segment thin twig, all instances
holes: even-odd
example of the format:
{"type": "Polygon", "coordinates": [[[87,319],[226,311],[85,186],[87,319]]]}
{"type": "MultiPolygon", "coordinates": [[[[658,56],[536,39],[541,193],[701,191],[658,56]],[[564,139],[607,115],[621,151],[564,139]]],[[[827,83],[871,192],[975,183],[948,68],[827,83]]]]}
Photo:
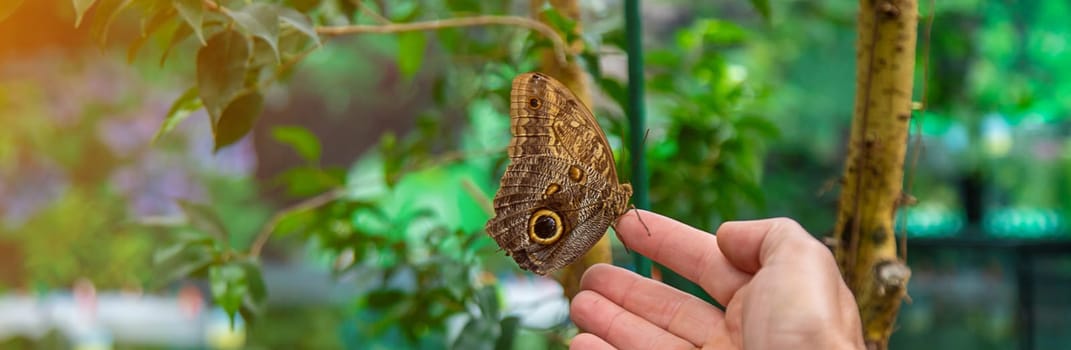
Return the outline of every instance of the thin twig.
{"type": "Polygon", "coordinates": [[[549,25],[525,17],[513,16],[474,16],[417,22],[380,25],[356,25],[317,27],[316,32],[325,36],[334,36],[367,33],[393,33],[413,31],[424,31],[448,28],[493,25],[503,25],[527,28],[538,32],[552,41],[556,58],[564,65],[567,61],[567,46],[561,36],[549,25]]]}
{"type": "Polygon", "coordinates": [[[262,228],[253,242],[250,247],[249,254],[250,257],[258,257],[266,243],[280,221],[288,214],[295,212],[315,209],[341,197],[345,192],[341,189],[337,189],[328,191],[295,204],[275,213],[262,228]]]}
{"type": "Polygon", "coordinates": [[[223,6],[216,3],[215,1],[211,0],[203,0],[202,2],[205,8],[206,8],[213,11],[218,11],[224,8],[223,7],[223,6]]]}
{"type": "Polygon", "coordinates": [[[506,147],[481,150],[468,152],[458,151],[446,152],[427,161],[423,162],[417,162],[404,166],[399,173],[405,173],[439,166],[471,158],[484,157],[500,154],[506,151],[506,147]]]}
{"type": "Polygon", "coordinates": [[[494,210],[493,203],[490,198],[482,192],[478,186],[469,178],[462,179],[462,187],[473,199],[477,201],[481,209],[487,214],[493,216],[494,214],[494,210]]]}
{"type": "Polygon", "coordinates": [[[315,45],[281,63],[279,67],[275,70],[275,74],[266,78],[257,85],[259,89],[265,89],[276,81],[289,70],[294,68],[296,64],[304,60],[304,58],[322,47],[322,45],[315,45]]]}
{"type": "Polygon", "coordinates": [[[381,15],[373,11],[367,6],[366,6],[362,0],[352,0],[352,1],[362,13],[371,17],[380,23],[385,25],[389,24],[393,24],[393,22],[381,15]]]}

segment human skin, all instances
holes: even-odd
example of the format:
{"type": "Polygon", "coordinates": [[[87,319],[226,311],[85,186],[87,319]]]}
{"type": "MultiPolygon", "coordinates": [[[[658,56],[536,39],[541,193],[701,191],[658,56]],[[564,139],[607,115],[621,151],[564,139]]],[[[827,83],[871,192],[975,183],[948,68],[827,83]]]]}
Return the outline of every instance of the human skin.
{"type": "Polygon", "coordinates": [[[620,238],[631,250],[648,257],[699,285],[725,308],[724,312],[710,303],[667,285],[615,266],[601,264],[591,267],[582,278],[580,291],[571,303],[571,318],[582,331],[569,343],[572,349],[864,349],[858,310],[852,294],[842,280],[831,252],[793,220],[784,218],[728,222],[721,225],[715,236],[652,212],[637,210],[622,216],[616,226],[620,238]]]}

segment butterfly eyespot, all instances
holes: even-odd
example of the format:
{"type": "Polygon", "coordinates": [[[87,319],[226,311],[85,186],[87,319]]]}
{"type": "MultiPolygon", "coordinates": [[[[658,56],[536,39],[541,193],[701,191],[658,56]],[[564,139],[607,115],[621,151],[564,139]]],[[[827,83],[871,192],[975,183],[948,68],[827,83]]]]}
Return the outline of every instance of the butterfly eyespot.
{"type": "Polygon", "coordinates": [[[557,213],[547,209],[539,209],[530,216],[528,226],[528,232],[530,239],[539,244],[546,245],[552,244],[558,241],[562,237],[563,229],[561,219],[557,213]]]}
{"type": "Polygon", "coordinates": [[[543,199],[554,194],[560,191],[561,190],[561,186],[557,184],[553,183],[552,183],[548,185],[548,186],[544,191],[543,195],[543,199]]]}
{"type": "Polygon", "coordinates": [[[536,98],[533,97],[528,100],[528,107],[531,109],[538,109],[540,108],[542,104],[540,99],[536,98]]]}

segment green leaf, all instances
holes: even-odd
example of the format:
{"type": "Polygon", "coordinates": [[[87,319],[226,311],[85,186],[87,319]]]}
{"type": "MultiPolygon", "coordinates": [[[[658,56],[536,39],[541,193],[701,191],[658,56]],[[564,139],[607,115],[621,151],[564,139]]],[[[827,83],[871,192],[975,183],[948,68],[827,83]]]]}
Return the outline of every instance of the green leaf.
{"type": "Polygon", "coordinates": [[[214,122],[215,142],[214,150],[217,151],[236,142],[250,132],[255,122],[261,114],[263,109],[263,95],[258,91],[254,91],[249,93],[243,94],[233,100],[222,113],[217,122],[214,122]]]}
{"type": "MultiPolygon", "coordinates": [[[[740,27],[734,23],[726,21],[708,19],[699,21],[693,26],[695,39],[700,40],[704,43],[733,44],[742,42],[746,37],[746,32],[740,27]]],[[[689,43],[681,46],[690,47],[692,43],[684,40],[689,43]]]]}
{"type": "Polygon", "coordinates": [[[201,238],[192,240],[180,240],[162,249],[156,251],[153,255],[153,265],[161,265],[169,261],[174,261],[177,257],[181,256],[184,251],[191,249],[191,247],[200,245],[203,248],[207,248],[211,246],[212,238],[206,235],[202,235],[201,238]]]}
{"type": "Polygon", "coordinates": [[[184,242],[168,248],[154,254],[154,264],[156,267],[157,273],[152,283],[156,288],[181,278],[188,277],[198,272],[203,270],[214,261],[215,255],[209,245],[211,243],[189,242],[184,242]]]}
{"type": "Polygon", "coordinates": [[[307,210],[292,210],[283,214],[277,224],[275,225],[273,233],[283,235],[305,230],[315,224],[317,217],[316,212],[307,210]]]}
{"type": "MultiPolygon", "coordinates": [[[[0,22],[2,22],[13,13],[17,10],[20,5],[22,4],[23,0],[8,0],[0,3],[0,22]]],[[[75,1],[76,7],[78,2],[77,0],[75,1]]]]}
{"type": "Polygon", "coordinates": [[[203,46],[207,44],[203,34],[202,28],[204,12],[204,3],[200,0],[174,0],[172,4],[177,11],[196,35],[203,46]]]}
{"type": "Polygon", "coordinates": [[[754,131],[764,138],[774,138],[780,135],[780,130],[776,124],[765,118],[753,115],[746,115],[742,117],[735,123],[737,128],[742,130],[749,130],[754,131]]]}
{"type": "Polygon", "coordinates": [[[272,137],[277,141],[288,145],[294,149],[302,158],[311,163],[315,163],[320,159],[321,153],[321,145],[319,140],[314,134],[304,127],[296,126],[279,126],[272,129],[272,137]]]}
{"type": "Polygon", "coordinates": [[[298,197],[315,195],[341,185],[341,183],[318,167],[308,166],[296,166],[288,169],[277,176],[275,181],[281,183],[286,187],[288,195],[298,197]]]}
{"type": "Polygon", "coordinates": [[[314,41],[317,46],[322,45],[319,35],[316,33],[315,28],[308,16],[291,8],[284,7],[280,9],[279,15],[279,19],[281,23],[301,32],[314,41]]]}
{"type": "Polygon", "coordinates": [[[412,79],[415,75],[420,70],[425,53],[426,43],[426,35],[422,32],[406,32],[399,34],[398,39],[399,48],[398,55],[398,63],[400,72],[408,79],[412,79]]]}
{"type": "Polygon", "coordinates": [[[164,122],[154,136],[152,142],[156,142],[161,137],[172,130],[191,114],[203,106],[198,94],[197,86],[192,86],[173,102],[165,117],[164,122]]]}
{"type": "Polygon", "coordinates": [[[604,46],[612,46],[617,47],[623,49],[627,48],[627,38],[625,32],[623,28],[617,28],[609,31],[603,34],[602,41],[604,46]]]}
{"type": "Polygon", "coordinates": [[[75,27],[79,27],[84,15],[88,10],[97,0],[72,0],[74,8],[76,15],[76,20],[75,27]]]}
{"type": "Polygon", "coordinates": [[[656,50],[651,50],[645,53],[644,61],[649,65],[655,67],[659,67],[674,68],[678,67],[683,59],[676,51],[665,49],[654,49],[656,50]]]}
{"type": "Polygon", "coordinates": [[[516,316],[510,316],[501,320],[500,325],[500,334],[495,344],[495,350],[509,350],[514,349],[514,340],[520,327],[520,319],[516,316]]]}
{"type": "Polygon", "coordinates": [[[452,345],[451,349],[491,349],[497,336],[496,331],[497,325],[492,322],[482,318],[471,318],[462,329],[452,345]]]}
{"type": "Polygon", "coordinates": [[[276,50],[262,40],[253,40],[253,49],[249,65],[251,74],[247,76],[247,79],[258,79],[269,70],[263,68],[270,66],[278,66],[279,59],[276,53],[276,50]],[[254,71],[261,71],[257,73],[251,73],[254,71]]]}
{"type": "Polygon", "coordinates": [[[128,63],[133,63],[137,55],[137,53],[146,41],[158,30],[166,23],[173,18],[173,11],[170,9],[165,9],[157,12],[144,24],[141,36],[137,37],[130,45],[128,49],[127,56],[128,63]]]}
{"type": "Polygon", "coordinates": [[[236,31],[228,30],[219,33],[211,37],[205,46],[201,47],[197,54],[197,84],[200,97],[207,111],[212,118],[214,126],[219,123],[224,109],[228,106],[242,88],[252,49],[248,38],[236,31]]]}
{"type": "Polygon", "coordinates": [[[380,290],[375,290],[368,293],[365,298],[365,306],[374,310],[381,310],[389,308],[402,301],[408,296],[405,292],[395,289],[378,289],[380,290]]]}
{"type": "Polygon", "coordinates": [[[396,1],[390,5],[389,12],[390,20],[401,23],[413,21],[415,19],[420,15],[422,7],[418,1],[396,1]]]}
{"type": "Polygon", "coordinates": [[[229,235],[228,231],[215,211],[208,206],[183,200],[176,201],[188,219],[188,222],[192,228],[208,234],[214,237],[225,245],[229,245],[229,235]]]}
{"type": "Polygon", "coordinates": [[[103,46],[107,42],[108,32],[111,25],[122,11],[132,4],[134,0],[103,0],[98,2],[94,11],[94,20],[90,29],[91,36],[96,38],[98,43],[103,46]]]}
{"type": "Polygon", "coordinates": [[[314,9],[321,5],[321,0],[286,0],[285,4],[301,12],[309,12],[314,9]]]}
{"type": "Polygon", "coordinates": [[[483,317],[490,320],[498,320],[499,316],[499,300],[496,288],[493,286],[485,286],[476,291],[476,300],[481,311],[483,317]]]}
{"type": "Polygon", "coordinates": [[[233,327],[234,317],[242,305],[242,301],[248,292],[247,280],[245,270],[239,264],[226,264],[221,266],[214,266],[210,267],[209,272],[210,288],[214,301],[223,308],[230,318],[232,327],[233,327]]]}
{"type": "Polygon", "coordinates": [[[245,270],[245,278],[248,288],[250,300],[258,310],[263,305],[267,297],[267,289],[259,266],[251,261],[246,260],[239,263],[241,267],[245,270]]]}
{"type": "Polygon", "coordinates": [[[160,60],[160,66],[162,67],[166,61],[168,56],[170,52],[175,46],[193,33],[189,26],[185,24],[180,23],[176,28],[163,53],[160,60]]]}
{"type": "Polygon", "coordinates": [[[628,95],[626,86],[620,82],[611,78],[604,77],[597,80],[597,82],[600,88],[614,101],[622,108],[627,108],[628,95]]]}
{"type": "Polygon", "coordinates": [[[750,0],[752,5],[760,14],[766,21],[770,21],[771,9],[769,0],[750,0]]]}
{"type": "MultiPolygon", "coordinates": [[[[586,48],[579,56],[585,68],[594,79],[598,79],[602,78],[601,58],[598,52],[586,48]]],[[[585,47],[598,47],[591,45],[585,45],[585,47]]]]}
{"type": "Polygon", "coordinates": [[[471,14],[480,13],[482,2],[477,0],[449,0],[445,2],[447,6],[453,13],[467,13],[471,14]]]}
{"type": "Polygon", "coordinates": [[[270,4],[258,3],[253,3],[237,11],[225,10],[225,13],[235,21],[240,29],[253,36],[262,40],[271,47],[275,55],[277,63],[281,60],[278,48],[280,16],[276,6],[270,4]]]}
{"type": "Polygon", "coordinates": [[[564,34],[566,42],[571,42],[577,38],[576,28],[577,22],[570,18],[563,16],[558,10],[547,3],[542,13],[549,23],[553,27],[560,33],[564,34]]]}
{"type": "Polygon", "coordinates": [[[145,36],[147,33],[148,25],[154,18],[160,14],[174,14],[174,10],[169,0],[138,0],[133,3],[133,9],[140,14],[138,22],[139,22],[140,36],[145,36]]]}

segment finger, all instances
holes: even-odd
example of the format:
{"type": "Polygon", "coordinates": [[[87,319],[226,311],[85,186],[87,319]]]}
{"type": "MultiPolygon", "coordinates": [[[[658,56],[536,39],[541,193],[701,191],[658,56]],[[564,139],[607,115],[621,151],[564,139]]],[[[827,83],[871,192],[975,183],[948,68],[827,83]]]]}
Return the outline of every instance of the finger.
{"type": "Polygon", "coordinates": [[[570,310],[571,318],[579,328],[600,338],[618,349],[693,349],[694,345],[687,341],[676,336],[638,316],[633,314],[594,291],[587,290],[579,292],[574,298],[570,310]]]}
{"type": "Polygon", "coordinates": [[[715,236],[656,213],[640,210],[633,210],[620,217],[616,227],[623,242],[626,246],[655,261],[696,283],[723,305],[727,303],[735,292],[750,279],[751,275],[735,268],[726,258],[720,249],[715,236]]]}
{"type": "Polygon", "coordinates": [[[657,281],[642,277],[632,272],[622,268],[604,264],[598,264],[588,269],[581,280],[581,289],[594,291],[628,311],[681,338],[695,344],[702,344],[711,337],[712,325],[722,322],[724,318],[722,312],[710,304],[694,296],[676,289],[657,281]]]}
{"type": "Polygon", "coordinates": [[[597,336],[589,333],[582,333],[577,335],[571,340],[569,345],[571,350],[573,349],[592,350],[614,350],[615,348],[611,345],[597,336]]]}
{"type": "Polygon", "coordinates": [[[728,261],[739,270],[749,273],[754,273],[761,267],[768,266],[778,261],[794,264],[798,262],[811,261],[827,262],[825,257],[815,260],[807,259],[811,254],[826,255],[830,261],[832,257],[828,249],[793,220],[785,218],[775,218],[762,220],[727,222],[723,223],[717,232],[718,236],[718,244],[728,261]]]}

